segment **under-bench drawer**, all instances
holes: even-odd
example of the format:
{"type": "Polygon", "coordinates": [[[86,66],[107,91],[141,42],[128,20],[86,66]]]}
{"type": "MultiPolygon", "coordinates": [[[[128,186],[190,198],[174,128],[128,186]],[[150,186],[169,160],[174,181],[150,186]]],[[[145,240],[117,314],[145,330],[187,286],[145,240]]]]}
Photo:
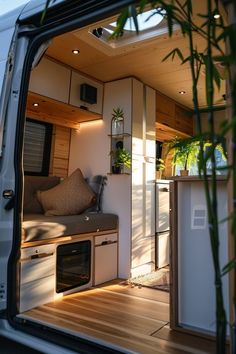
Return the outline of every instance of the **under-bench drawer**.
{"type": "Polygon", "coordinates": [[[23,260],[30,257],[33,259],[34,258],[39,258],[44,255],[47,254],[53,254],[55,251],[55,244],[49,244],[47,245],[43,245],[32,247],[25,248],[21,249],[21,260],[23,260]]]}
{"type": "Polygon", "coordinates": [[[42,258],[21,261],[21,284],[24,284],[35,280],[44,278],[54,274],[55,270],[55,259],[54,255],[49,255],[51,256],[46,256],[42,258]]]}
{"type": "Polygon", "coordinates": [[[55,273],[55,245],[45,245],[37,247],[32,247],[22,250],[21,255],[21,284],[25,284],[29,282],[47,277],[55,273]]]}

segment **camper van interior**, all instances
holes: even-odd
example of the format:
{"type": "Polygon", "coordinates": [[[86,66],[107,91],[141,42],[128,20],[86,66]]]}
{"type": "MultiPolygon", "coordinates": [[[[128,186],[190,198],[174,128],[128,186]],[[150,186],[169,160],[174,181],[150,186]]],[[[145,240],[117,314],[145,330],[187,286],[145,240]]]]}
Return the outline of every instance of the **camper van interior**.
{"type": "MultiPolygon", "coordinates": [[[[124,30],[124,36],[116,40],[109,39],[116,23],[116,16],[56,37],[51,40],[41,59],[31,72],[27,103],[24,142],[24,191],[21,254],[19,262],[20,283],[18,320],[31,325],[35,324],[43,326],[49,330],[60,330],[69,335],[77,336],[139,353],[157,353],[156,349],[159,345],[165,353],[177,353],[190,352],[195,346],[191,334],[170,335],[169,282],[169,267],[175,267],[169,260],[170,236],[173,231],[174,224],[169,222],[176,209],[170,210],[169,202],[171,186],[174,173],[172,152],[168,153],[167,143],[173,139],[191,137],[195,130],[193,112],[191,73],[187,63],[182,66],[179,59],[161,61],[173,48],[178,47],[187,55],[188,45],[177,26],[171,39],[167,34],[166,20],[161,16],[152,16],[153,21],[144,21],[138,36],[130,24],[124,30]],[[163,160],[162,174],[156,178],[157,159],[163,160]],[[150,282],[142,282],[147,275],[151,278],[150,282]]],[[[224,117],[224,101],[225,87],[223,83],[215,98],[219,123],[224,117]]],[[[201,107],[205,108],[205,77],[202,71],[199,83],[199,99],[201,107]]],[[[198,348],[206,352],[212,352],[215,344],[206,338],[198,338],[198,348]]],[[[196,13],[201,12],[205,2],[196,1],[196,13]]],[[[199,38],[199,48],[205,48],[203,40],[199,38]]],[[[204,112],[201,119],[207,120],[204,112]]],[[[172,207],[178,204],[172,201],[172,207]]]]}

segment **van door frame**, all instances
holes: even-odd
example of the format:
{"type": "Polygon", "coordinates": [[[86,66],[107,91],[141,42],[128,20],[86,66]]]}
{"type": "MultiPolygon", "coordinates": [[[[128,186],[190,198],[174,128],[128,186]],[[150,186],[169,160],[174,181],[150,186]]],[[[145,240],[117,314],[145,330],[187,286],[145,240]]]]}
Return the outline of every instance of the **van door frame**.
{"type": "MultiPolygon", "coordinates": [[[[14,203],[12,248],[8,263],[7,310],[5,316],[12,327],[26,332],[30,334],[53,342],[57,344],[66,345],[74,350],[78,348],[85,353],[90,353],[92,348],[98,353],[119,353],[118,349],[105,347],[100,344],[78,337],[76,345],[72,343],[71,338],[63,338],[61,331],[57,331],[45,326],[40,326],[31,321],[23,321],[16,317],[19,305],[19,264],[21,240],[22,197],[23,193],[23,174],[22,157],[25,117],[26,105],[30,73],[35,54],[42,43],[56,36],[82,27],[119,13],[125,7],[135,2],[134,0],[117,0],[112,2],[109,0],[98,1],[92,0],[86,2],[90,9],[80,16],[80,10],[84,8],[83,4],[78,4],[75,10],[75,1],[71,0],[67,1],[67,7],[69,2],[73,8],[70,16],[66,17],[64,13],[60,13],[60,8],[63,2],[51,7],[48,11],[52,14],[53,11],[62,16],[62,20],[57,23],[54,22],[54,18],[45,19],[45,24],[39,27],[31,27],[39,22],[42,13],[37,13],[33,16],[19,22],[18,42],[17,51],[10,97],[9,98],[9,107],[14,103],[17,107],[14,155],[14,163],[15,175],[11,176],[15,185],[14,196],[15,194],[14,203]]],[[[6,123],[10,119],[8,110],[6,118],[6,123]]]]}

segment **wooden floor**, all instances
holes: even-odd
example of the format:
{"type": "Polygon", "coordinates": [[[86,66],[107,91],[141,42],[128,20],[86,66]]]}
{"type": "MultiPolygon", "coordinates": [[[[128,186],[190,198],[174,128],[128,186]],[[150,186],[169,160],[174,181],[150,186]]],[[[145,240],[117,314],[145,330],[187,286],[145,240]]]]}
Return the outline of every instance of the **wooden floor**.
{"type": "Polygon", "coordinates": [[[75,294],[64,297],[63,300],[58,300],[28,311],[18,316],[22,318],[33,320],[39,323],[47,324],[51,327],[59,329],[72,334],[78,334],[97,342],[104,343],[112,343],[112,345],[122,349],[122,352],[127,353],[159,354],[160,353],[178,354],[193,353],[214,353],[214,342],[177,332],[174,332],[169,329],[169,293],[153,289],[135,287],[122,283],[110,283],[105,286],[91,289],[75,294]]]}

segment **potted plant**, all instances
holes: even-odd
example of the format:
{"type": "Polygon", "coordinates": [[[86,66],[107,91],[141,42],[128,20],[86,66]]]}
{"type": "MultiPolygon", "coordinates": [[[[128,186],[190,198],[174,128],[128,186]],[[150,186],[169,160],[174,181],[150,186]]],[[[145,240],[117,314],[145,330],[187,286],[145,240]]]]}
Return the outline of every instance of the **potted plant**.
{"type": "Polygon", "coordinates": [[[162,175],[162,172],[165,168],[165,164],[163,159],[159,158],[157,158],[156,161],[156,179],[161,179],[162,175]]]}
{"type": "Polygon", "coordinates": [[[115,108],[113,108],[112,118],[111,123],[111,134],[114,135],[118,135],[123,134],[124,130],[124,110],[119,107],[115,108]]]}
{"type": "Polygon", "coordinates": [[[197,164],[199,152],[199,146],[198,142],[189,140],[181,140],[177,138],[176,138],[169,143],[169,148],[174,150],[172,165],[176,167],[177,165],[180,170],[180,175],[183,176],[187,176],[189,173],[189,168],[192,166],[197,164]]]}
{"type": "Polygon", "coordinates": [[[116,150],[111,152],[111,153],[113,157],[112,172],[115,173],[121,173],[124,167],[128,169],[131,167],[131,156],[129,152],[124,148],[119,148],[119,146],[116,150]]]}

